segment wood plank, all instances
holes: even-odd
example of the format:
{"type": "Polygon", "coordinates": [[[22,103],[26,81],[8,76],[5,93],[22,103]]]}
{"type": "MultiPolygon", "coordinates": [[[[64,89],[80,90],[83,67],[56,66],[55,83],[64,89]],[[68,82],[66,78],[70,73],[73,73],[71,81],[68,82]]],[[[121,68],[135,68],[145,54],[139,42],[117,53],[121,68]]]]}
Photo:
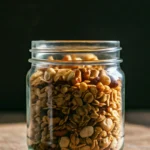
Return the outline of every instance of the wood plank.
{"type": "MultiPolygon", "coordinates": [[[[131,113],[126,113],[127,115],[126,119],[127,121],[125,127],[125,146],[124,150],[150,150],[150,123],[149,125],[150,113],[148,112],[129,112],[131,113]]],[[[0,150],[27,150],[26,139],[26,125],[24,122],[22,123],[2,123],[2,115],[0,115],[1,124],[0,125],[0,150]]],[[[6,115],[5,114],[5,119],[7,119],[13,114],[9,115],[9,117],[6,115]]],[[[22,115],[22,116],[23,118],[21,119],[22,121],[24,120],[24,115],[22,115]]],[[[15,115],[13,116],[17,116],[17,115],[15,115]]],[[[19,116],[21,116],[21,115],[18,115],[19,116]]],[[[15,122],[16,118],[14,121],[15,122]]]]}

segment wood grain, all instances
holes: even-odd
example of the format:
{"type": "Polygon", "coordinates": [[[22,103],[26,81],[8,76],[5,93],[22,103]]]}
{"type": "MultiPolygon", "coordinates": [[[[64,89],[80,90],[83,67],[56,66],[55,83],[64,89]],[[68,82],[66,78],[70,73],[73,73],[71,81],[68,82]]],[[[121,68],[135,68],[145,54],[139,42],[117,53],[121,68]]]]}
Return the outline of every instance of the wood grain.
{"type": "MultiPolygon", "coordinates": [[[[125,145],[124,150],[150,150],[150,113],[142,112],[128,112],[130,113],[126,113],[126,119],[127,121],[125,127],[125,145]]],[[[26,123],[24,122],[22,123],[2,123],[2,113],[0,116],[1,123],[0,126],[0,150],[27,150],[26,139],[26,123]]],[[[19,115],[16,114],[13,116],[13,114],[9,115],[9,117],[8,116],[8,114],[5,114],[5,119],[14,116],[12,117],[16,117],[22,118],[22,121],[24,121],[24,115],[18,114],[19,115]]],[[[17,120],[19,119],[14,119],[14,122],[17,120]]],[[[4,119],[3,122],[5,122],[4,119]]]]}

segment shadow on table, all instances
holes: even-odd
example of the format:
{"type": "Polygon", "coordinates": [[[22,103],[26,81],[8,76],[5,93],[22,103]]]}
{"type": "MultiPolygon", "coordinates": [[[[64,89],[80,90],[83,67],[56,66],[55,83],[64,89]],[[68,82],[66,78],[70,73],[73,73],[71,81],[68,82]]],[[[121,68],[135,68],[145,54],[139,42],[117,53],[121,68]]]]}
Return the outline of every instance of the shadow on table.
{"type": "Polygon", "coordinates": [[[15,112],[11,113],[13,112],[0,112],[0,124],[5,123],[18,123],[25,122],[26,121],[26,117],[25,113],[21,113],[15,112]]]}
{"type": "Polygon", "coordinates": [[[126,122],[134,124],[144,125],[145,126],[150,127],[150,111],[127,111],[126,113],[126,117],[125,118],[126,122]]]}

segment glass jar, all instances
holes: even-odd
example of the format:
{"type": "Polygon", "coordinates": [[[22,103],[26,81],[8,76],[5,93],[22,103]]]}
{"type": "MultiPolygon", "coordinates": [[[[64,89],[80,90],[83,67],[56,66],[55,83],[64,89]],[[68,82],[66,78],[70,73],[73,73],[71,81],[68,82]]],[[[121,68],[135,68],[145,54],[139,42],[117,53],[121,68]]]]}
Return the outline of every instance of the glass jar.
{"type": "Polygon", "coordinates": [[[27,141],[29,150],[122,150],[124,141],[124,115],[125,111],[124,106],[124,74],[120,67],[121,60],[120,57],[120,51],[121,49],[119,41],[33,41],[31,50],[32,58],[28,60],[33,64],[27,74],[27,141]]]}

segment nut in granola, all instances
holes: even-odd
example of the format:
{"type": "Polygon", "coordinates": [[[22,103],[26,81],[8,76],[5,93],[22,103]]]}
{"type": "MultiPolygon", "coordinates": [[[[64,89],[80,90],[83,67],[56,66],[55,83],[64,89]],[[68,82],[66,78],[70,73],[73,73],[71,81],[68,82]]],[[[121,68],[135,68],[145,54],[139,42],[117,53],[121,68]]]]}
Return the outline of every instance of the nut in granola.
{"type": "Polygon", "coordinates": [[[92,93],[89,92],[85,94],[84,99],[83,97],[84,102],[91,103],[94,99],[94,97],[92,93]]]}
{"type": "Polygon", "coordinates": [[[91,126],[87,126],[83,128],[80,132],[80,136],[83,138],[84,138],[92,136],[93,132],[94,134],[94,128],[91,126]]]}

